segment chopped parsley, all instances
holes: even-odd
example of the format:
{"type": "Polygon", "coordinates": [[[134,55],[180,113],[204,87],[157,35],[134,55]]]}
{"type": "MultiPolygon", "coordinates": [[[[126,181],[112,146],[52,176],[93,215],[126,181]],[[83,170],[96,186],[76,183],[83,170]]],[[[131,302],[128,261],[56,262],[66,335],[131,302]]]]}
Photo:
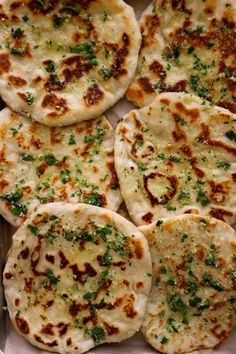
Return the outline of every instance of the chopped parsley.
{"type": "Polygon", "coordinates": [[[83,299],[87,301],[91,301],[96,296],[96,292],[89,292],[83,295],[83,299]]]}
{"type": "Polygon", "coordinates": [[[197,198],[197,202],[201,202],[200,203],[203,207],[207,206],[210,202],[210,201],[205,192],[201,189],[198,191],[197,198]]]}
{"type": "Polygon", "coordinates": [[[58,28],[62,26],[62,25],[65,21],[66,20],[66,16],[60,16],[56,14],[54,15],[53,16],[53,24],[54,28],[58,28]]]}
{"type": "Polygon", "coordinates": [[[52,61],[52,62],[49,63],[46,68],[46,71],[50,73],[54,73],[55,72],[57,68],[56,64],[52,61]]]}
{"type": "Polygon", "coordinates": [[[186,288],[186,292],[192,297],[195,296],[198,290],[198,286],[195,282],[191,281],[188,281],[187,284],[186,288]]]}
{"type": "Polygon", "coordinates": [[[163,224],[163,221],[162,220],[158,220],[156,223],[156,226],[159,226],[163,224]]]}
{"type": "Polygon", "coordinates": [[[59,162],[58,161],[53,155],[45,155],[43,158],[46,163],[50,166],[55,165],[59,162]]]}
{"type": "Polygon", "coordinates": [[[208,93],[208,89],[200,85],[199,84],[200,79],[198,75],[191,75],[190,80],[190,85],[193,91],[197,93],[199,97],[203,97],[204,98],[206,97],[208,93]]]}
{"type": "Polygon", "coordinates": [[[51,284],[55,285],[59,282],[59,278],[55,276],[52,270],[51,269],[47,269],[45,272],[45,274],[49,280],[51,284]]]}
{"type": "Polygon", "coordinates": [[[86,41],[82,43],[69,48],[71,53],[79,54],[83,55],[86,59],[90,61],[96,59],[95,53],[95,49],[96,43],[93,41],[86,41]]]}
{"type": "Polygon", "coordinates": [[[23,161],[34,161],[35,159],[33,155],[31,154],[20,153],[19,156],[20,154],[20,159],[23,161]]]}
{"type": "Polygon", "coordinates": [[[101,327],[95,327],[91,329],[87,329],[86,332],[88,334],[91,336],[95,343],[98,343],[102,341],[103,340],[105,340],[106,336],[104,329],[101,327]]]}
{"type": "Polygon", "coordinates": [[[174,324],[175,322],[176,321],[172,318],[168,318],[166,322],[166,327],[169,331],[170,332],[174,333],[178,333],[178,329],[176,328],[174,324]]]}
{"type": "Polygon", "coordinates": [[[231,164],[225,161],[218,161],[217,163],[217,167],[226,171],[227,171],[231,168],[231,164]]]}
{"type": "Polygon", "coordinates": [[[212,276],[206,273],[203,273],[202,276],[203,281],[210,287],[220,292],[223,291],[224,291],[224,287],[221,286],[218,281],[213,280],[212,276]]]}
{"type": "Polygon", "coordinates": [[[62,170],[60,173],[60,178],[63,184],[65,184],[69,182],[70,178],[70,174],[72,173],[68,170],[62,170]]]}
{"type": "Polygon", "coordinates": [[[160,342],[161,344],[165,344],[169,342],[169,339],[168,338],[164,336],[164,338],[163,336],[160,342]]]}
{"type": "Polygon", "coordinates": [[[96,206],[101,207],[103,202],[103,197],[97,193],[91,193],[91,194],[84,197],[83,202],[86,204],[92,205],[96,206]]]}
{"type": "Polygon", "coordinates": [[[70,135],[69,141],[69,145],[75,145],[76,143],[75,136],[74,135],[70,135]]]}
{"type": "Polygon", "coordinates": [[[236,131],[235,133],[232,129],[231,131],[226,132],[226,134],[225,134],[227,138],[231,140],[232,141],[236,142],[236,131]]]}
{"type": "Polygon", "coordinates": [[[12,55],[21,56],[23,53],[21,49],[20,48],[16,48],[14,47],[12,48],[11,49],[11,53],[12,55]]]}
{"type": "Polygon", "coordinates": [[[11,36],[15,39],[21,37],[24,31],[20,28],[15,29],[15,31],[12,27],[11,32],[11,36]]]}
{"type": "Polygon", "coordinates": [[[26,93],[26,98],[27,96],[26,102],[27,100],[28,105],[32,105],[34,103],[35,97],[31,94],[33,93],[27,92],[26,93]]]}
{"type": "Polygon", "coordinates": [[[108,254],[110,253],[106,252],[103,256],[101,260],[101,265],[104,266],[110,266],[112,263],[112,256],[108,254]]]}
{"type": "Polygon", "coordinates": [[[29,18],[25,13],[25,16],[24,14],[22,18],[24,22],[26,22],[30,19],[29,18]]]}
{"type": "Polygon", "coordinates": [[[101,145],[105,136],[107,131],[106,130],[106,129],[99,128],[97,131],[97,133],[93,135],[85,136],[84,139],[84,143],[87,144],[92,143],[96,145],[101,145]]]}
{"type": "Polygon", "coordinates": [[[28,224],[30,225],[27,225],[27,227],[30,231],[32,234],[37,235],[38,235],[39,231],[38,227],[36,227],[32,225],[28,224]]]}
{"type": "Polygon", "coordinates": [[[102,66],[102,67],[99,71],[99,72],[102,76],[105,81],[109,80],[110,79],[112,75],[112,71],[111,69],[104,66],[102,66]]]}
{"type": "Polygon", "coordinates": [[[190,203],[190,194],[189,192],[181,191],[178,196],[178,200],[179,202],[182,206],[187,205],[190,203]]]}
{"type": "Polygon", "coordinates": [[[27,206],[23,204],[17,204],[19,203],[15,204],[14,204],[11,209],[12,214],[16,216],[26,215],[28,211],[28,210],[27,206]]]}

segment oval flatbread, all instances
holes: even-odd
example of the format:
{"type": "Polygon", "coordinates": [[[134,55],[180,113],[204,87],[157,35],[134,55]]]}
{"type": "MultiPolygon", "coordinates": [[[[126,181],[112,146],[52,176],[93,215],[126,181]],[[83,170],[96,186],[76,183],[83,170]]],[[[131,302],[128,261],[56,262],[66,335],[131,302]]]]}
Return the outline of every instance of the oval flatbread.
{"type": "Polygon", "coordinates": [[[120,99],[125,93],[135,72],[141,40],[139,28],[132,8],[120,0],[89,0],[73,1],[69,0],[11,1],[3,0],[0,6],[0,94],[5,102],[14,110],[26,116],[49,126],[67,125],[81,121],[96,118],[120,99]]]}
{"type": "Polygon", "coordinates": [[[127,94],[127,98],[140,107],[149,104],[159,92],[179,92],[184,91],[195,94],[208,100],[215,104],[228,109],[236,114],[236,64],[235,59],[236,35],[236,2],[232,0],[208,0],[204,1],[194,0],[177,1],[167,0],[158,0],[152,2],[141,18],[140,24],[143,40],[135,79],[127,94]]]}
{"type": "Polygon", "coordinates": [[[41,207],[24,224],[13,237],[13,245],[10,252],[4,274],[5,293],[11,319],[16,330],[33,344],[43,349],[63,353],[82,353],[99,344],[107,342],[119,342],[133,335],[138,330],[142,323],[151,284],[151,259],[147,241],[135,226],[119,215],[106,209],[80,204],[52,203],[41,207]]]}
{"type": "Polygon", "coordinates": [[[182,93],[162,93],[155,99],[151,105],[138,111],[130,111],[116,129],[115,158],[116,168],[123,196],[132,219],[137,225],[148,224],[160,217],[165,217],[183,213],[191,213],[209,215],[233,224],[236,220],[236,196],[235,192],[236,174],[236,132],[235,127],[236,115],[220,107],[213,107],[205,101],[195,96],[182,93]]]}
{"type": "Polygon", "coordinates": [[[148,226],[139,227],[148,240],[152,256],[153,268],[152,288],[142,329],[147,341],[157,350],[164,353],[175,354],[186,352],[191,352],[196,349],[213,348],[223,342],[229,335],[235,323],[236,315],[236,233],[231,227],[219,220],[193,215],[189,215],[160,220],[148,226]]]}
{"type": "Polygon", "coordinates": [[[7,108],[0,113],[0,212],[14,226],[20,226],[32,210],[39,205],[57,201],[83,202],[89,204],[103,207],[117,211],[122,201],[117,177],[115,172],[113,147],[114,133],[112,128],[104,116],[87,122],[83,122],[64,128],[50,128],[36,122],[32,122],[7,108]]]}

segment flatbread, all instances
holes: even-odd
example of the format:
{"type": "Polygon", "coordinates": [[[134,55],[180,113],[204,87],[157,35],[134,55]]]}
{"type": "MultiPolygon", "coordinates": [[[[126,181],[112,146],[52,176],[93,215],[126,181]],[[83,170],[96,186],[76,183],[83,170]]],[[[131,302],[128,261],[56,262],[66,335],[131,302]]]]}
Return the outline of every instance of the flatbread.
{"type": "Polygon", "coordinates": [[[0,94],[5,102],[14,110],[26,116],[49,126],[67,125],[81,121],[96,118],[120,99],[125,93],[135,73],[141,41],[139,27],[132,8],[121,0],[82,0],[78,1],[66,0],[9,1],[3,0],[0,6],[0,94]]]}
{"type": "Polygon", "coordinates": [[[122,202],[118,181],[115,171],[114,162],[114,131],[104,116],[87,122],[83,122],[64,128],[50,128],[36,122],[32,122],[7,108],[0,112],[0,212],[13,226],[20,226],[32,210],[40,204],[58,201],[82,202],[107,208],[116,211],[122,202]]]}
{"type": "Polygon", "coordinates": [[[116,169],[120,183],[121,191],[132,219],[137,225],[147,224],[161,217],[166,217],[184,213],[190,213],[208,215],[232,223],[236,222],[236,195],[235,191],[236,175],[236,132],[235,127],[236,115],[220,107],[213,107],[205,101],[193,95],[181,93],[162,93],[155,99],[151,105],[138,111],[132,111],[125,116],[116,129],[115,152],[115,159],[116,169]]]}
{"type": "Polygon", "coordinates": [[[167,354],[190,352],[197,349],[212,348],[222,343],[229,335],[235,323],[236,317],[236,234],[232,228],[219,220],[193,215],[188,215],[159,220],[151,225],[139,228],[148,239],[151,252],[153,265],[152,282],[152,288],[142,329],[147,341],[157,350],[167,354]]]}
{"type": "Polygon", "coordinates": [[[107,342],[119,342],[132,336],[142,324],[151,283],[151,257],[146,239],[133,224],[117,214],[108,210],[82,204],[51,203],[40,207],[24,224],[13,237],[13,245],[9,255],[4,273],[5,292],[8,308],[12,322],[17,331],[33,344],[39,348],[60,353],[82,353],[99,344],[107,342]]]}
{"type": "Polygon", "coordinates": [[[204,1],[194,0],[158,0],[152,2],[141,18],[140,24],[143,40],[136,77],[127,94],[127,98],[140,107],[149,104],[159,92],[179,92],[184,91],[198,95],[220,106],[229,109],[236,114],[236,64],[235,60],[236,36],[236,0],[208,0],[204,1]]]}

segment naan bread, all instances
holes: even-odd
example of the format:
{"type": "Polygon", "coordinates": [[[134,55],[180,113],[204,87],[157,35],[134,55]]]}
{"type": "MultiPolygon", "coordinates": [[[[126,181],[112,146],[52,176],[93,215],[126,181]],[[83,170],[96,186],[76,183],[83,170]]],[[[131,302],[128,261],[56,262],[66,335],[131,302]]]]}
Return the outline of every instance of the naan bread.
{"type": "Polygon", "coordinates": [[[87,122],[83,122],[64,128],[49,128],[36,122],[32,122],[7,108],[0,112],[0,212],[13,226],[19,226],[38,205],[58,201],[82,202],[111,209],[115,211],[119,208],[122,200],[120,193],[118,181],[115,171],[113,146],[114,140],[114,131],[104,116],[87,122]]]}
{"type": "Polygon", "coordinates": [[[61,353],[82,353],[99,344],[107,342],[119,342],[133,335],[140,327],[143,320],[151,284],[151,259],[147,241],[135,226],[119,215],[106,209],[80,204],[52,203],[39,208],[19,229],[13,238],[13,245],[10,252],[4,274],[5,293],[9,312],[13,324],[17,331],[33,344],[40,348],[61,353]]]}
{"type": "Polygon", "coordinates": [[[142,329],[147,340],[154,348],[163,353],[174,354],[186,352],[191,352],[196,349],[212,348],[223,342],[229,335],[236,321],[236,234],[230,226],[218,220],[194,215],[189,215],[160,220],[148,226],[139,228],[148,239],[151,252],[153,265],[152,282],[152,288],[142,329]]]}
{"type": "Polygon", "coordinates": [[[127,94],[127,98],[140,107],[149,104],[159,92],[179,92],[184,91],[196,94],[218,105],[228,109],[236,114],[236,63],[235,59],[236,53],[236,0],[208,0],[204,1],[194,0],[158,0],[152,2],[143,15],[140,23],[143,40],[136,77],[127,94]]]}
{"type": "Polygon", "coordinates": [[[213,107],[205,101],[195,96],[182,93],[161,93],[150,106],[137,111],[130,111],[116,129],[115,158],[116,168],[123,196],[132,219],[137,225],[148,224],[158,218],[176,215],[182,213],[190,213],[208,215],[228,222],[233,224],[236,220],[236,195],[235,191],[236,175],[236,132],[235,127],[236,115],[220,107],[213,107]]]}
{"type": "Polygon", "coordinates": [[[77,122],[97,117],[121,98],[125,93],[135,73],[141,41],[140,31],[132,8],[120,0],[78,0],[60,0],[12,1],[3,0],[0,6],[0,94],[6,103],[14,110],[28,117],[50,126],[68,125],[77,122]]]}

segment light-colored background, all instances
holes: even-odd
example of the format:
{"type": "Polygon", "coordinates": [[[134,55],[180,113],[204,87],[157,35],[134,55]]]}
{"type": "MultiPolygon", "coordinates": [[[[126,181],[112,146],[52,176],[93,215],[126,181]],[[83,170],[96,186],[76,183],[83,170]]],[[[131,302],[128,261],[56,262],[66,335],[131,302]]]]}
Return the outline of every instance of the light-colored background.
{"type": "MultiPolygon", "coordinates": [[[[18,335],[11,325],[4,307],[5,305],[2,284],[2,274],[7,252],[11,243],[11,236],[15,230],[6,223],[3,219],[0,219],[0,354],[48,354],[48,352],[39,350],[30,345],[24,338],[18,335]]],[[[88,354],[156,354],[157,352],[150,346],[146,343],[144,337],[138,332],[134,337],[120,344],[113,344],[103,345],[89,352],[88,354]]],[[[213,351],[211,350],[206,350],[194,353],[197,354],[236,354],[236,330],[234,334],[219,348],[213,351]]],[[[117,119],[134,107],[122,99],[118,104],[113,107],[107,114],[112,124],[115,125],[117,119]]],[[[132,1],[125,1],[134,8],[137,16],[139,18],[142,12],[150,2],[150,0],[130,0],[132,1]]]]}

